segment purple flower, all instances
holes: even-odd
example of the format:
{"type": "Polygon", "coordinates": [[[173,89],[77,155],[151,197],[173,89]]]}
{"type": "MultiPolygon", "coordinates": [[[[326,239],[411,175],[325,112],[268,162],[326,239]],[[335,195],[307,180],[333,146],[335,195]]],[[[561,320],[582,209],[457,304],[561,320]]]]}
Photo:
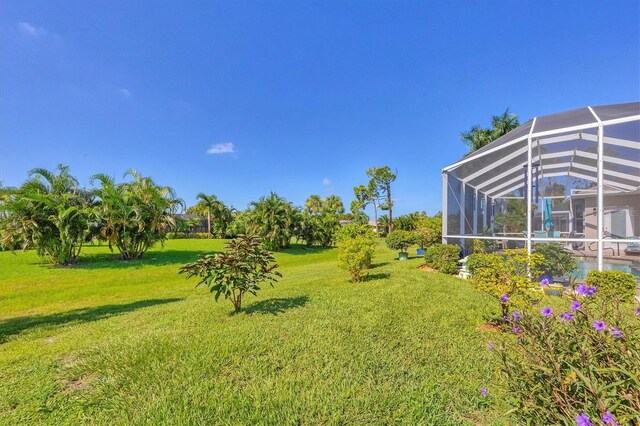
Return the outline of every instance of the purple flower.
{"type": "Polygon", "coordinates": [[[521,315],[516,311],[514,311],[512,315],[513,321],[516,321],[521,318],[521,315]]]}
{"type": "Polygon", "coordinates": [[[581,307],[580,301],[574,300],[571,305],[571,309],[574,311],[576,311],[580,309],[581,307]]]}
{"type": "Polygon", "coordinates": [[[480,388],[480,392],[482,396],[486,397],[488,395],[488,391],[484,388],[480,388]]]}
{"type": "Polygon", "coordinates": [[[547,306],[543,308],[541,312],[543,316],[547,317],[551,316],[553,312],[551,307],[547,306]]]}
{"type": "Polygon", "coordinates": [[[596,319],[593,323],[593,328],[598,331],[604,331],[606,328],[606,326],[604,322],[597,320],[596,319]]]}
{"type": "Polygon", "coordinates": [[[509,301],[509,298],[507,294],[502,294],[501,298],[500,299],[502,303],[505,303],[509,301]]]}
{"type": "Polygon", "coordinates": [[[489,343],[487,347],[488,350],[492,350],[494,349],[494,345],[493,343],[489,343]]]}
{"type": "Polygon", "coordinates": [[[611,335],[616,338],[619,339],[623,337],[623,334],[619,329],[612,327],[611,326],[610,331],[611,335]]]}
{"type": "Polygon", "coordinates": [[[585,413],[581,413],[580,415],[576,417],[576,426],[593,426],[593,425],[590,419],[585,413]]]}
{"type": "Polygon", "coordinates": [[[504,322],[508,322],[509,320],[508,316],[504,315],[506,316],[503,316],[503,320],[504,322]]]}
{"type": "Polygon", "coordinates": [[[567,311],[560,315],[562,322],[568,322],[573,321],[574,317],[575,316],[571,313],[567,311]]]}
{"type": "Polygon", "coordinates": [[[618,426],[618,424],[613,417],[611,413],[607,411],[602,417],[602,422],[605,424],[614,426],[618,426]]]}
{"type": "Polygon", "coordinates": [[[518,334],[522,332],[522,329],[520,327],[516,326],[514,326],[512,330],[514,332],[512,333],[518,334]]]}
{"type": "Polygon", "coordinates": [[[636,308],[636,315],[639,316],[640,316],[640,307],[636,308]]]}
{"type": "Polygon", "coordinates": [[[578,295],[585,296],[589,297],[595,295],[597,291],[596,288],[592,287],[588,287],[584,284],[579,284],[576,288],[576,292],[578,295]]]}
{"type": "Polygon", "coordinates": [[[540,282],[541,286],[548,286],[549,284],[549,280],[545,278],[546,279],[544,279],[540,282]]]}

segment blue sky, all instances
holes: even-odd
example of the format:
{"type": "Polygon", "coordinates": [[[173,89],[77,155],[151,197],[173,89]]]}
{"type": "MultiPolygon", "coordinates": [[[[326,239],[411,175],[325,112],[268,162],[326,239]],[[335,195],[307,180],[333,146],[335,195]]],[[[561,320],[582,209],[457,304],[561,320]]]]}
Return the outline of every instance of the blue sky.
{"type": "Polygon", "coordinates": [[[509,108],[524,121],[530,117],[590,105],[638,101],[640,97],[640,3],[636,1],[591,2],[471,1],[422,2],[344,1],[315,2],[5,1],[0,14],[0,176],[5,185],[20,185],[31,168],[68,164],[84,185],[98,171],[119,177],[131,167],[173,188],[190,205],[198,192],[213,193],[238,209],[273,190],[299,205],[312,193],[340,195],[348,207],[354,186],[366,182],[365,170],[372,165],[388,165],[399,171],[394,190],[396,215],[422,209],[434,213],[440,209],[441,168],[459,159],[467,151],[458,134],[475,124],[489,125],[490,116],[509,108]]]}

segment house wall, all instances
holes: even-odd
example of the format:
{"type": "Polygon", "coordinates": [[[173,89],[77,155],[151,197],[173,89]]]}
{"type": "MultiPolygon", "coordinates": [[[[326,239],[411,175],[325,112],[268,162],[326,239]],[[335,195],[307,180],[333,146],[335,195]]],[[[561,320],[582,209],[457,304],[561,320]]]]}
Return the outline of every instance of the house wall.
{"type": "MultiPolygon", "coordinates": [[[[640,196],[637,192],[632,194],[604,195],[605,213],[611,210],[626,209],[630,209],[630,223],[627,224],[627,229],[631,224],[631,229],[628,229],[626,237],[634,237],[640,236],[640,196]]],[[[595,209],[597,209],[597,197],[585,197],[585,238],[597,238],[597,215],[595,209]]],[[[610,236],[610,230],[606,225],[605,220],[605,237],[610,236]]]]}

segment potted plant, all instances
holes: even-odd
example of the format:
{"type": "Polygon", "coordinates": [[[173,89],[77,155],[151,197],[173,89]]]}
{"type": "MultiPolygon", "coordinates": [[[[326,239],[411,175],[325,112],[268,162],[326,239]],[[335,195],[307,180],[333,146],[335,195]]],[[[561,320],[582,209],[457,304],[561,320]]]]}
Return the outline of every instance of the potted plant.
{"type": "Polygon", "coordinates": [[[416,239],[415,235],[411,232],[403,230],[397,230],[391,232],[386,238],[386,243],[389,248],[395,250],[399,250],[398,260],[404,260],[408,259],[407,248],[414,243],[416,239]]]}
{"type": "Polygon", "coordinates": [[[427,246],[434,243],[434,233],[431,229],[426,227],[422,227],[415,231],[415,237],[416,241],[419,246],[417,249],[417,256],[424,256],[427,246]]]}

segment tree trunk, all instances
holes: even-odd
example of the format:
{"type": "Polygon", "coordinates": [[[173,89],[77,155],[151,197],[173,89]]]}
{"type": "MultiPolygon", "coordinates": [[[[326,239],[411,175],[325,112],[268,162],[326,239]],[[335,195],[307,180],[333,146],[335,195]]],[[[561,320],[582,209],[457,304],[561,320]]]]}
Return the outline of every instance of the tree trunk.
{"type": "Polygon", "coordinates": [[[392,208],[391,193],[391,189],[390,184],[387,188],[387,202],[389,213],[388,233],[392,233],[392,226],[393,228],[392,221],[393,218],[392,213],[392,208]]]}
{"type": "Polygon", "coordinates": [[[374,213],[375,229],[377,235],[379,232],[378,221],[377,206],[375,201],[372,202],[372,204],[374,209],[374,213]]]}
{"type": "Polygon", "coordinates": [[[207,218],[208,222],[208,238],[211,238],[211,224],[210,209],[208,209],[208,213],[207,218]]]}

